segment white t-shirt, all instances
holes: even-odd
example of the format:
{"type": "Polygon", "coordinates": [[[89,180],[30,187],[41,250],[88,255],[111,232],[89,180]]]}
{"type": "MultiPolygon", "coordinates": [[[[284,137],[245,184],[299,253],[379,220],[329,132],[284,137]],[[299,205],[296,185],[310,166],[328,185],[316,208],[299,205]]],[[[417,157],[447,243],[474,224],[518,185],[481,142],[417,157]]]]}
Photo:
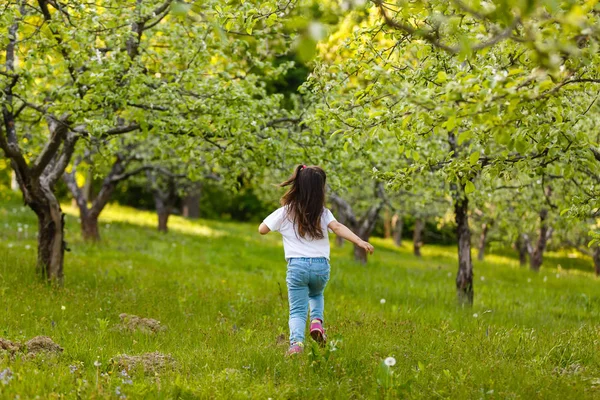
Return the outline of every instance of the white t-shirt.
{"type": "Polygon", "coordinates": [[[302,238],[298,233],[297,228],[287,214],[287,207],[281,207],[268,216],[263,222],[272,231],[276,231],[282,234],[284,250],[286,259],[306,257],[311,258],[324,257],[329,259],[330,255],[330,245],[328,237],[328,226],[331,222],[336,220],[330,210],[326,208],[323,209],[320,222],[324,235],[323,239],[302,238]]]}

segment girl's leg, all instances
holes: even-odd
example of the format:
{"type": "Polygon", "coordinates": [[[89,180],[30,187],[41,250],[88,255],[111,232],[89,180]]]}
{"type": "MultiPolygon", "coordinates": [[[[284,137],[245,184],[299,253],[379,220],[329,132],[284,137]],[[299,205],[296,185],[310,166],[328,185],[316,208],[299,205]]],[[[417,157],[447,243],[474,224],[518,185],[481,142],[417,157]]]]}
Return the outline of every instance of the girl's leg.
{"type": "Polygon", "coordinates": [[[324,307],[324,298],[323,291],[324,287],[319,290],[309,290],[308,296],[310,308],[310,316],[311,322],[314,318],[323,321],[324,307]]]}
{"type": "Polygon", "coordinates": [[[290,264],[288,267],[286,282],[288,287],[289,309],[290,344],[304,342],[307,315],[308,311],[308,277],[307,271],[300,268],[295,267],[290,264]]]}
{"type": "Polygon", "coordinates": [[[319,319],[323,323],[324,305],[324,297],[323,293],[330,276],[330,272],[329,265],[327,264],[320,268],[310,274],[309,287],[309,293],[308,291],[310,310],[310,315],[311,321],[314,319],[319,319]]]}

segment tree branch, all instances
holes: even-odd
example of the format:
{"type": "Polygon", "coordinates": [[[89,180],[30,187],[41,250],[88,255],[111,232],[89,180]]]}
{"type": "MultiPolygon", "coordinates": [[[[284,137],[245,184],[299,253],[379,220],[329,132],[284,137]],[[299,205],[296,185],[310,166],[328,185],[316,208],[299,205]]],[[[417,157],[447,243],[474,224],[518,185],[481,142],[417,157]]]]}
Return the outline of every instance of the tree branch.
{"type": "Polygon", "coordinates": [[[62,151],[56,162],[53,166],[52,170],[46,175],[46,180],[49,187],[53,187],[61,176],[63,175],[66,168],[71,159],[74,152],[77,141],[80,137],[78,135],[72,132],[68,132],[64,141],[62,151]]]}
{"type": "Polygon", "coordinates": [[[48,126],[50,133],[50,138],[31,168],[31,172],[34,177],[38,177],[41,176],[45,168],[56,155],[56,154],[64,140],[68,131],[67,115],[65,115],[58,119],[51,116],[47,118],[48,122],[48,126]]]}

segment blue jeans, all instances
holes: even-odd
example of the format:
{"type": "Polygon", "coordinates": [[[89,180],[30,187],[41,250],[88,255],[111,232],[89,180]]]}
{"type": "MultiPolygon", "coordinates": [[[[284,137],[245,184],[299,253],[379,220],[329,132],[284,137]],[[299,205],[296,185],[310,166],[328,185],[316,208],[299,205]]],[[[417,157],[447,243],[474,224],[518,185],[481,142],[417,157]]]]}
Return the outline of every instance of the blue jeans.
{"type": "Polygon", "coordinates": [[[325,258],[290,258],[288,261],[286,281],[287,282],[290,313],[289,317],[290,343],[304,342],[306,324],[309,305],[310,305],[310,315],[311,319],[319,319],[323,322],[324,302],[323,292],[330,277],[330,266],[329,261],[325,258]]]}

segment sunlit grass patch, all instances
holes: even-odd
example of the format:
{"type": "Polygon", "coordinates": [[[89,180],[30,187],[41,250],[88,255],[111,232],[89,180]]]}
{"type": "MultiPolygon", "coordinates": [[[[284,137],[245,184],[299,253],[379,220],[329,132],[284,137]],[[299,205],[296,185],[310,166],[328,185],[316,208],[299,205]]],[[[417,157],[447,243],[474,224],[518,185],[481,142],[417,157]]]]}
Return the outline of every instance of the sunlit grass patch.
{"type": "MultiPolygon", "coordinates": [[[[157,225],[157,217],[155,212],[136,210],[135,212],[129,207],[122,206],[115,204],[108,204],[102,213],[100,219],[101,223],[125,223],[145,227],[151,227],[155,228],[157,225]]],[[[206,237],[216,237],[224,235],[224,232],[212,228],[204,224],[200,221],[193,222],[177,215],[172,215],[169,219],[169,228],[180,233],[206,237]]],[[[71,205],[63,205],[62,208],[65,213],[72,216],[79,216],[79,210],[71,205]]]]}

